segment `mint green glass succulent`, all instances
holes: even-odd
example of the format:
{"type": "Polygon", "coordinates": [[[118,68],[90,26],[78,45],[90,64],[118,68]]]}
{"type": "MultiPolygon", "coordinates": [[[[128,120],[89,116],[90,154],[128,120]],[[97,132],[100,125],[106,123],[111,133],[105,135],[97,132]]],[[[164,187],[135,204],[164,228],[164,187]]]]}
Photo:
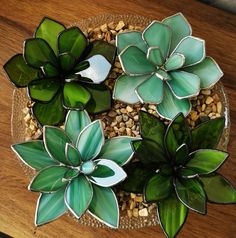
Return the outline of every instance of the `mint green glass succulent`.
{"type": "Polygon", "coordinates": [[[192,36],[192,30],[190,25],[182,14],[178,13],[163,20],[162,22],[154,21],[142,32],[137,31],[123,32],[117,35],[116,41],[118,56],[125,74],[119,77],[116,82],[113,94],[113,98],[127,103],[133,104],[139,102],[157,104],[157,111],[159,115],[167,119],[173,119],[175,115],[181,112],[186,116],[190,111],[192,106],[189,99],[199,94],[200,90],[211,87],[223,76],[223,74],[217,63],[210,57],[206,56],[205,49],[205,41],[199,38],[192,36]]]}
{"type": "Polygon", "coordinates": [[[126,174],[121,166],[125,165],[132,157],[133,153],[131,142],[136,139],[132,137],[116,137],[105,141],[101,121],[97,120],[91,123],[90,119],[86,112],[82,111],[70,111],[67,116],[65,126],[65,131],[59,128],[50,126],[44,126],[43,131],[43,141],[39,140],[30,141],[12,145],[12,149],[25,164],[38,172],[29,185],[29,190],[41,193],[37,205],[35,219],[35,225],[42,225],[54,220],[65,213],[68,209],[78,219],[87,211],[98,220],[113,228],[117,228],[119,224],[119,209],[117,200],[113,191],[110,187],[119,183],[126,178],[126,174]]]}

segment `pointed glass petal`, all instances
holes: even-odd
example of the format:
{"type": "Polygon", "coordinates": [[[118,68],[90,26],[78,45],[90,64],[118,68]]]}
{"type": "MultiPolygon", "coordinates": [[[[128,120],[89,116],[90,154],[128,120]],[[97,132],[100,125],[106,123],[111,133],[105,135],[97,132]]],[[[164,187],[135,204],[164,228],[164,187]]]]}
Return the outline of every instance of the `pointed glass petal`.
{"type": "Polygon", "coordinates": [[[122,52],[119,56],[120,61],[122,65],[122,67],[126,74],[135,75],[150,74],[156,70],[156,67],[146,58],[146,54],[141,50],[135,46],[130,46],[123,50],[122,52]]]}
{"type": "Polygon", "coordinates": [[[196,65],[188,67],[187,66],[184,70],[191,73],[195,74],[199,77],[201,81],[200,86],[202,88],[209,88],[216,84],[223,75],[223,73],[219,66],[215,61],[214,59],[210,57],[206,57],[202,62],[196,65]]]}
{"type": "Polygon", "coordinates": [[[46,63],[45,65],[41,67],[42,70],[46,78],[52,78],[56,77],[59,78],[59,72],[57,68],[51,64],[50,63],[46,63]]]}
{"type": "Polygon", "coordinates": [[[59,164],[59,163],[51,158],[45,149],[45,148],[42,141],[38,140],[33,140],[35,141],[29,141],[17,144],[12,145],[11,147],[12,149],[17,155],[25,164],[33,169],[40,170],[46,167],[51,165],[55,165],[59,164]]]}
{"type": "Polygon", "coordinates": [[[116,39],[116,44],[118,52],[119,55],[126,47],[127,47],[131,45],[134,46],[138,47],[141,50],[146,53],[147,51],[147,46],[142,37],[142,33],[138,31],[132,31],[130,32],[124,32],[117,34],[116,39]]]}
{"type": "Polygon", "coordinates": [[[178,13],[176,14],[171,16],[164,19],[162,22],[167,25],[172,29],[172,36],[171,47],[170,51],[172,52],[180,41],[185,37],[190,35],[192,34],[192,30],[190,25],[182,13],[178,13]]]}
{"type": "Polygon", "coordinates": [[[171,78],[171,80],[167,82],[172,90],[176,97],[180,99],[192,97],[198,95],[200,90],[200,79],[197,75],[182,71],[171,71],[173,72],[169,72],[169,74],[171,78]]]}
{"type": "Polygon", "coordinates": [[[70,211],[72,212],[74,216],[78,219],[83,215],[89,206],[93,196],[93,189],[91,184],[84,175],[79,175],[78,177],[73,179],[69,185],[67,186],[65,194],[65,202],[70,211]]]}
{"type": "Polygon", "coordinates": [[[77,141],[79,133],[88,125],[91,123],[90,117],[86,111],[71,111],[73,110],[69,111],[66,117],[65,126],[65,130],[67,134],[73,142],[74,144],[75,145],[77,141]]]}
{"type": "Polygon", "coordinates": [[[72,166],[76,167],[80,165],[82,161],[81,156],[79,152],[75,147],[68,143],[67,142],[65,149],[65,153],[68,161],[72,166]]]}
{"type": "Polygon", "coordinates": [[[185,58],[183,54],[176,53],[174,54],[167,59],[167,61],[166,61],[164,66],[167,71],[174,70],[181,68],[184,64],[185,60],[185,58]]]}
{"type": "Polygon", "coordinates": [[[116,81],[113,92],[113,99],[122,101],[123,102],[133,104],[139,102],[139,99],[136,93],[135,94],[135,89],[142,83],[149,78],[150,78],[150,75],[136,76],[121,75],[116,81]]]}
{"type": "Polygon", "coordinates": [[[154,21],[144,30],[143,35],[143,37],[149,46],[150,47],[154,46],[155,47],[159,47],[161,51],[161,53],[164,59],[168,56],[169,52],[172,34],[170,27],[160,22],[154,21]]]}
{"type": "Polygon", "coordinates": [[[72,70],[76,63],[76,59],[72,54],[68,53],[63,53],[58,56],[60,64],[60,66],[62,70],[67,72],[71,70],[72,70]]]}
{"type": "Polygon", "coordinates": [[[184,66],[188,66],[197,64],[204,60],[205,56],[205,41],[199,38],[194,37],[190,36],[187,36],[181,40],[173,52],[172,55],[175,53],[179,53],[184,55],[185,57],[185,61],[184,66]]]}
{"type": "Polygon", "coordinates": [[[64,196],[65,188],[63,188],[53,193],[45,193],[41,194],[38,200],[37,205],[35,217],[35,222],[37,226],[38,226],[51,222],[51,221],[55,220],[61,216],[67,211],[67,207],[65,204],[64,200],[64,196]]]}
{"type": "Polygon", "coordinates": [[[112,228],[118,228],[119,224],[119,211],[118,202],[116,196],[111,188],[106,188],[93,185],[93,197],[89,207],[89,213],[97,219],[102,222],[108,226],[112,228]]]}
{"type": "Polygon", "coordinates": [[[175,163],[178,165],[184,165],[188,157],[189,149],[188,151],[188,147],[185,143],[180,146],[179,147],[176,151],[175,158],[175,163]]]}
{"type": "Polygon", "coordinates": [[[160,66],[162,66],[164,61],[164,59],[162,55],[161,51],[159,47],[149,47],[147,54],[147,59],[155,65],[160,66]]]}
{"type": "Polygon", "coordinates": [[[92,159],[96,157],[99,154],[104,143],[104,139],[103,128],[100,120],[97,120],[95,121],[84,128],[80,134],[78,138],[77,144],[76,146],[80,153],[83,161],[87,161],[92,159]],[[88,145],[89,143],[89,147],[88,145]]]}
{"type": "Polygon", "coordinates": [[[157,111],[160,116],[169,120],[172,120],[177,114],[181,112],[186,116],[188,115],[191,109],[191,104],[189,100],[187,99],[177,99],[173,94],[167,85],[164,82],[164,93],[162,102],[157,106],[157,111]]]}

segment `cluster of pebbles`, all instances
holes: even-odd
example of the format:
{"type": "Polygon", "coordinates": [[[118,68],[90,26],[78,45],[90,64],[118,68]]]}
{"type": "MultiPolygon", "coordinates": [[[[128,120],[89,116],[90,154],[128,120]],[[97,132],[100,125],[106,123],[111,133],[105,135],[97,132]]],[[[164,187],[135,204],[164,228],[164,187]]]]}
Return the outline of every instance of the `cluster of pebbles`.
{"type": "MultiPolygon", "coordinates": [[[[109,138],[126,135],[136,137],[140,137],[139,131],[138,114],[139,110],[144,110],[158,117],[159,117],[155,109],[155,105],[148,104],[142,105],[141,104],[129,105],[118,101],[114,101],[112,109],[108,112],[102,113],[92,117],[92,120],[101,118],[106,137],[109,138]]],[[[210,89],[202,90],[199,95],[191,99],[191,102],[193,106],[191,111],[187,118],[187,121],[190,127],[193,128],[203,121],[215,118],[220,117],[222,113],[222,103],[219,96],[214,88],[210,89]]],[[[145,204],[141,194],[136,194],[119,191],[118,190],[117,195],[122,214],[127,214],[128,217],[146,217],[155,211],[156,204],[145,204]]],[[[113,22],[94,28],[89,28],[85,33],[91,42],[97,39],[103,40],[115,45],[115,38],[117,33],[132,30],[142,30],[142,27],[138,26],[132,26],[121,21],[117,23],[113,22]]],[[[31,108],[33,104],[30,100],[24,109],[23,109],[25,125],[25,140],[36,139],[40,137],[42,133],[41,129],[37,124],[31,113],[31,108]]],[[[109,76],[105,83],[112,91],[115,81],[123,72],[123,71],[117,57],[115,63],[109,76]]],[[[170,122],[162,119],[166,125],[170,122]]]]}

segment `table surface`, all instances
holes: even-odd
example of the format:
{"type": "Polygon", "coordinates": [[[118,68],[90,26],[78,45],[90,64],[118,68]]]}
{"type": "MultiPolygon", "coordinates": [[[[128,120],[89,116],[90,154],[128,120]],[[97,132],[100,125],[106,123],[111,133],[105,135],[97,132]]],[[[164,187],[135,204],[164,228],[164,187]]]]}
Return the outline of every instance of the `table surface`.
{"type": "MultiPolygon", "coordinates": [[[[136,14],[159,20],[180,11],[185,15],[192,25],[194,34],[206,40],[207,54],[212,56],[219,63],[225,74],[222,80],[229,97],[231,114],[231,125],[230,142],[228,148],[231,156],[220,171],[236,186],[236,99],[236,16],[193,0],[160,0],[91,0],[72,0],[68,1],[54,0],[1,0],[0,9],[0,68],[13,55],[22,51],[22,43],[24,39],[30,37],[43,16],[47,16],[57,19],[67,25],[78,20],[104,13],[121,13],[136,14]]],[[[11,129],[10,124],[13,86],[5,79],[4,73],[0,73],[0,92],[1,96],[0,105],[0,146],[1,154],[0,181],[0,230],[16,238],[27,238],[36,237],[49,238],[56,237],[60,238],[81,237],[91,238],[122,237],[164,237],[160,227],[145,228],[137,230],[123,230],[97,229],[80,225],[65,215],[54,222],[39,228],[34,228],[34,212],[38,194],[27,191],[28,179],[10,149],[11,139],[11,129]]],[[[225,206],[209,204],[208,209],[208,216],[203,216],[191,212],[186,223],[179,236],[197,238],[201,237],[216,238],[231,238],[236,237],[236,209],[231,205],[225,206]]]]}

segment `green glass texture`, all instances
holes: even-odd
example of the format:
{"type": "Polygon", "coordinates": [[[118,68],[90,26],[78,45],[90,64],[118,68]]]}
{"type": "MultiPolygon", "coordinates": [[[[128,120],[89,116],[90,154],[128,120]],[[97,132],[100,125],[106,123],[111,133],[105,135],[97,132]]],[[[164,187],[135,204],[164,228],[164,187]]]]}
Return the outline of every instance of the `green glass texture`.
{"type": "Polygon", "coordinates": [[[186,167],[182,167],[184,168],[179,169],[178,174],[181,178],[193,178],[198,176],[198,173],[191,168],[186,167]]]}
{"type": "Polygon", "coordinates": [[[202,186],[198,179],[194,178],[192,179],[180,179],[182,180],[176,179],[175,182],[175,187],[176,193],[181,202],[183,202],[189,209],[193,210],[202,214],[206,214],[206,196],[202,186]]]}
{"type": "Polygon", "coordinates": [[[87,175],[93,173],[96,167],[96,164],[92,161],[86,161],[82,163],[80,168],[82,173],[83,173],[87,175]]]}
{"type": "Polygon", "coordinates": [[[137,87],[136,92],[142,103],[151,103],[158,104],[162,101],[163,97],[163,81],[160,79],[154,74],[149,79],[145,81],[137,87]]]}
{"type": "Polygon", "coordinates": [[[147,202],[153,202],[158,201],[164,199],[168,197],[172,191],[173,188],[172,177],[164,176],[160,174],[155,174],[154,176],[149,179],[144,188],[144,200],[147,202]]]}
{"type": "Polygon", "coordinates": [[[203,184],[204,189],[206,193],[207,197],[210,202],[222,204],[227,204],[236,203],[236,192],[235,188],[231,185],[229,181],[219,174],[214,173],[205,177],[200,177],[200,179],[203,184]]]}
{"type": "Polygon", "coordinates": [[[57,93],[60,87],[60,83],[59,79],[55,78],[47,78],[43,79],[35,80],[29,83],[28,87],[28,91],[31,98],[36,101],[47,102],[51,101],[53,98],[57,93]]]}
{"type": "Polygon", "coordinates": [[[89,212],[96,218],[104,223],[108,226],[112,228],[118,228],[119,224],[119,212],[118,203],[115,195],[111,188],[106,188],[94,185],[93,186],[93,197],[91,202],[89,206],[89,212]]]}
{"type": "Polygon", "coordinates": [[[119,165],[122,166],[129,162],[132,157],[134,152],[133,152],[131,144],[131,141],[137,140],[133,137],[124,136],[120,136],[118,137],[111,138],[106,140],[104,146],[103,146],[99,155],[100,158],[107,159],[111,160],[115,162],[119,165]]]}
{"type": "Polygon", "coordinates": [[[40,170],[48,166],[52,165],[56,165],[59,163],[58,162],[52,159],[46,151],[42,141],[38,140],[33,140],[35,141],[30,141],[12,145],[11,147],[12,149],[23,162],[33,169],[38,170],[40,170]]]}
{"type": "Polygon", "coordinates": [[[39,70],[33,68],[26,64],[22,54],[18,54],[14,56],[9,60],[7,62],[3,67],[9,78],[12,83],[17,87],[25,87],[32,81],[38,78],[38,76],[39,70]]]}
{"type": "Polygon", "coordinates": [[[199,77],[201,81],[200,86],[202,88],[208,88],[212,86],[217,82],[219,81],[219,80],[223,75],[223,73],[218,64],[210,57],[206,57],[202,62],[196,65],[185,68],[185,71],[195,74],[199,77]]]}
{"type": "Polygon", "coordinates": [[[63,92],[64,100],[64,106],[67,108],[74,109],[78,109],[78,108],[82,110],[89,101],[91,96],[87,89],[82,86],[76,82],[69,82],[71,83],[66,83],[64,86],[63,92]]]}
{"type": "Polygon", "coordinates": [[[147,58],[147,59],[155,65],[158,66],[162,66],[164,61],[164,59],[162,55],[161,51],[159,47],[151,47],[148,49],[147,58]]]}
{"type": "Polygon", "coordinates": [[[58,93],[50,102],[45,104],[45,103],[36,102],[33,106],[33,114],[41,126],[42,125],[58,125],[64,121],[65,114],[65,110],[62,105],[61,100],[62,102],[62,98],[61,93],[58,93]]]}
{"type": "Polygon", "coordinates": [[[56,55],[57,55],[58,52],[57,47],[57,39],[59,35],[59,33],[63,31],[65,29],[64,25],[63,25],[60,23],[47,17],[44,17],[43,19],[36,30],[35,34],[35,38],[41,38],[45,40],[50,46],[53,50],[56,55]]]}
{"type": "Polygon", "coordinates": [[[175,164],[180,165],[184,165],[188,157],[189,149],[188,151],[188,146],[186,144],[182,144],[176,151],[175,156],[175,164]]]}
{"type": "Polygon", "coordinates": [[[169,86],[164,83],[163,87],[164,93],[162,102],[157,106],[157,111],[160,116],[165,118],[171,120],[179,113],[181,112],[185,115],[183,116],[187,116],[191,109],[191,104],[189,100],[187,99],[177,99],[173,94],[169,88],[169,86]]]}
{"type": "Polygon", "coordinates": [[[78,62],[80,63],[76,64],[72,70],[74,73],[78,73],[80,71],[87,69],[90,65],[88,61],[81,61],[83,62],[78,62]]]}
{"type": "Polygon", "coordinates": [[[169,73],[171,78],[171,80],[167,82],[172,90],[175,96],[180,99],[192,97],[198,95],[200,90],[200,81],[199,77],[193,74],[182,71],[173,71],[169,73]]]}
{"type": "MultiPolygon", "coordinates": [[[[115,175],[115,172],[105,165],[103,165],[99,164],[101,165],[96,165],[96,169],[94,165],[94,171],[91,172],[91,177],[95,177],[99,178],[110,177],[115,175]]],[[[90,161],[86,162],[84,163],[87,163],[92,162],[90,161]]]]}
{"type": "Polygon", "coordinates": [[[74,145],[76,144],[78,137],[78,136],[83,129],[88,125],[92,122],[91,121],[87,112],[85,111],[76,111],[70,110],[72,111],[69,111],[66,117],[65,126],[65,131],[72,141],[74,145]]]}
{"type": "Polygon", "coordinates": [[[65,153],[68,161],[72,166],[76,167],[80,165],[81,161],[82,161],[81,156],[79,152],[75,147],[70,144],[66,144],[65,151],[66,149],[65,153]]]}
{"type": "Polygon", "coordinates": [[[184,65],[185,59],[184,55],[177,53],[174,54],[167,59],[164,66],[167,71],[179,69],[180,68],[184,65]]]}
{"type": "Polygon", "coordinates": [[[135,91],[136,88],[146,80],[151,77],[150,76],[150,75],[135,76],[121,75],[116,81],[113,92],[113,99],[122,101],[130,104],[134,104],[139,102],[139,99],[135,91]]]}
{"type": "Polygon", "coordinates": [[[70,72],[73,68],[74,67],[76,62],[76,58],[72,55],[68,53],[63,53],[61,54],[60,54],[58,58],[59,58],[60,66],[63,71],[68,72],[68,71],[70,72]]]}
{"type": "Polygon", "coordinates": [[[146,53],[147,51],[147,46],[142,37],[142,33],[138,31],[132,31],[130,32],[125,32],[119,33],[116,37],[116,43],[118,54],[119,54],[127,47],[131,45],[138,47],[141,50],[146,53]]]}
{"type": "Polygon", "coordinates": [[[135,75],[150,74],[156,70],[156,67],[146,58],[146,54],[141,50],[135,46],[130,46],[120,54],[119,57],[122,64],[122,67],[126,74],[135,75]]]}
{"type": "Polygon", "coordinates": [[[182,13],[178,13],[176,14],[171,16],[164,19],[162,22],[170,27],[172,31],[171,46],[170,51],[172,52],[178,44],[183,38],[192,34],[192,30],[190,25],[182,13]]]}
{"type": "Polygon", "coordinates": [[[49,166],[51,167],[47,167],[39,172],[33,179],[30,185],[29,184],[29,188],[31,191],[42,192],[53,192],[57,191],[61,188],[66,185],[67,182],[63,181],[64,176],[67,171],[69,171],[69,168],[62,166],[49,166]]]}
{"type": "Polygon", "coordinates": [[[62,32],[61,33],[58,38],[58,49],[60,54],[65,53],[71,53],[74,57],[79,58],[82,54],[86,48],[88,43],[86,38],[79,28],[75,27],[70,27],[72,28],[67,29],[62,32]]]}
{"type": "Polygon", "coordinates": [[[194,151],[198,149],[209,149],[216,148],[218,144],[224,129],[225,123],[225,119],[226,118],[222,117],[220,118],[212,119],[200,124],[191,131],[192,137],[192,143],[191,150],[194,151]]]}
{"type": "Polygon", "coordinates": [[[58,65],[56,56],[51,48],[48,44],[47,42],[40,38],[33,38],[25,41],[24,46],[24,52],[23,54],[25,59],[28,65],[29,64],[31,66],[39,69],[40,67],[45,65],[45,64],[50,62],[52,65],[56,66],[58,65]]]}
{"type": "Polygon", "coordinates": [[[210,149],[201,149],[199,150],[194,152],[190,154],[189,159],[186,165],[189,169],[190,168],[199,174],[199,175],[212,173],[213,172],[217,170],[224,162],[228,157],[229,156],[228,153],[222,151],[210,149]]]}
{"type": "Polygon", "coordinates": [[[64,131],[65,130],[60,129],[60,128],[48,126],[44,126],[43,130],[44,130],[43,136],[44,144],[46,148],[46,149],[51,156],[51,157],[60,162],[64,164],[70,165],[69,161],[67,159],[65,152],[66,144],[71,142],[69,138],[64,131]]]}
{"type": "Polygon", "coordinates": [[[166,128],[164,123],[160,121],[157,117],[144,111],[140,110],[139,114],[140,132],[143,139],[147,139],[155,141],[156,143],[160,145],[160,147],[164,148],[164,137],[166,128]]]}
{"type": "Polygon", "coordinates": [[[158,214],[162,229],[163,229],[165,233],[168,238],[174,238],[180,230],[184,224],[186,220],[188,213],[188,209],[184,204],[180,202],[174,194],[168,197],[169,198],[164,199],[158,203],[158,214]]]}
{"type": "Polygon", "coordinates": [[[154,21],[145,29],[145,30],[143,33],[143,37],[148,45],[150,47],[154,46],[155,47],[159,47],[162,55],[164,59],[167,57],[169,52],[172,34],[171,29],[166,25],[160,22],[154,21]]]}
{"type": "Polygon", "coordinates": [[[96,157],[99,153],[104,143],[104,137],[102,125],[100,121],[98,120],[97,120],[85,127],[81,133],[78,138],[77,144],[76,146],[80,153],[83,161],[87,161],[92,159],[96,157]],[[89,147],[88,145],[89,142],[89,147]]]}
{"type": "Polygon", "coordinates": [[[39,226],[50,222],[58,218],[64,214],[67,210],[67,206],[65,205],[64,198],[64,194],[65,188],[63,188],[53,193],[45,193],[41,194],[38,200],[38,204],[36,212],[35,221],[36,225],[39,226]]]}
{"type": "Polygon", "coordinates": [[[71,181],[71,183],[67,186],[65,194],[65,200],[66,204],[69,209],[73,214],[78,219],[84,214],[88,207],[90,203],[93,196],[93,189],[91,184],[84,175],[79,175],[79,176],[71,181]]]}
{"type": "Polygon", "coordinates": [[[156,74],[157,77],[164,81],[172,80],[171,79],[169,75],[168,72],[165,71],[161,69],[158,69],[155,74],[156,74]]]}
{"type": "Polygon", "coordinates": [[[49,78],[58,77],[59,75],[58,69],[56,67],[49,63],[46,63],[43,67],[42,65],[42,70],[44,74],[46,77],[47,78],[49,78]]]}
{"type": "Polygon", "coordinates": [[[183,38],[177,46],[175,50],[173,51],[172,56],[174,52],[175,53],[179,53],[184,55],[185,57],[185,61],[184,66],[188,66],[196,64],[201,62],[205,57],[205,41],[199,38],[194,37],[190,36],[186,36],[188,37],[183,38]]]}
{"type": "Polygon", "coordinates": [[[80,172],[78,169],[71,169],[67,171],[64,175],[63,179],[62,180],[70,181],[78,176],[80,172]]]}

